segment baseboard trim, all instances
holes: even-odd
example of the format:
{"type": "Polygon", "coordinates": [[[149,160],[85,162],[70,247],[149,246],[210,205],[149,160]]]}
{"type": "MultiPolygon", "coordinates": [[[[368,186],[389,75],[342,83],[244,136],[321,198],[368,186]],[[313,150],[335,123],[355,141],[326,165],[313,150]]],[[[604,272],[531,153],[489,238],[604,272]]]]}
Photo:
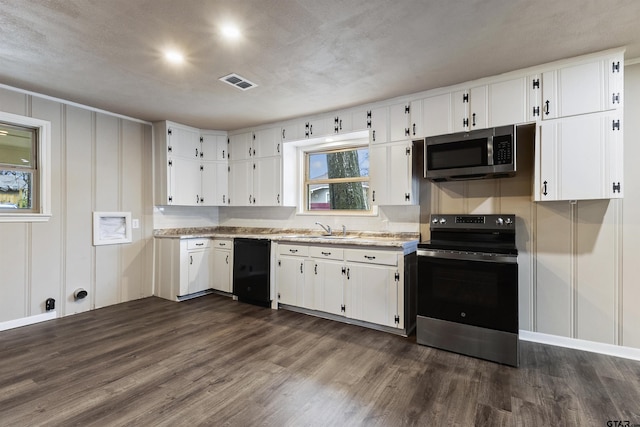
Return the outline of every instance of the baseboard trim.
{"type": "Polygon", "coordinates": [[[580,350],[618,357],[640,361],[640,349],[596,342],[564,337],[534,332],[519,330],[519,337],[521,340],[580,350]]]}
{"type": "Polygon", "coordinates": [[[55,319],[57,317],[56,310],[52,311],[33,316],[18,319],[2,322],[0,322],[0,331],[3,331],[20,327],[42,322],[55,319]]]}

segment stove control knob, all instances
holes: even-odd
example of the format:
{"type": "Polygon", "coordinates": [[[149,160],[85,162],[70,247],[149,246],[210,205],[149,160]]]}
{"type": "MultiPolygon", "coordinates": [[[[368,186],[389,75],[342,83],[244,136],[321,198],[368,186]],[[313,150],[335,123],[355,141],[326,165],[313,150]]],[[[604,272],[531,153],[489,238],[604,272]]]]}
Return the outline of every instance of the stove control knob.
{"type": "Polygon", "coordinates": [[[512,225],[513,223],[512,219],[511,218],[507,218],[505,221],[506,225],[512,225]]]}
{"type": "Polygon", "coordinates": [[[446,223],[446,219],[445,218],[441,218],[440,220],[440,224],[444,224],[446,223]]]}
{"type": "Polygon", "coordinates": [[[434,217],[432,220],[433,225],[434,224],[437,224],[439,222],[438,218],[434,217]]]}
{"type": "Polygon", "coordinates": [[[496,219],[496,225],[501,226],[505,223],[504,222],[503,218],[500,217],[496,219]]]}

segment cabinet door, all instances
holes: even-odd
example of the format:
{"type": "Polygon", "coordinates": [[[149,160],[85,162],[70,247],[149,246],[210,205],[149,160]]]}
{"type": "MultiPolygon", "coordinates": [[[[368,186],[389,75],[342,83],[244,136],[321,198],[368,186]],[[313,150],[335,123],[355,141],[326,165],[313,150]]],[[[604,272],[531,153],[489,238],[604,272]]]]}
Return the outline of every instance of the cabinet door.
{"type": "Polygon", "coordinates": [[[304,298],[305,258],[301,257],[289,257],[281,256],[278,261],[277,279],[278,295],[277,295],[279,303],[295,306],[303,306],[304,298]]]}
{"type": "Polygon", "coordinates": [[[477,87],[471,88],[469,98],[469,129],[471,130],[488,128],[488,119],[487,115],[488,107],[488,98],[487,94],[488,88],[485,84],[477,87]]]}
{"type": "Polygon", "coordinates": [[[448,93],[435,96],[424,99],[422,104],[423,110],[423,132],[424,136],[433,136],[451,133],[453,131],[452,114],[452,94],[448,93]]]}
{"type": "Polygon", "coordinates": [[[262,129],[255,132],[255,138],[253,142],[253,146],[255,151],[255,157],[261,157],[280,156],[281,146],[281,132],[280,128],[270,128],[268,129],[262,129]]]}
{"type": "Polygon", "coordinates": [[[353,113],[353,130],[370,129],[370,140],[372,144],[384,143],[388,141],[388,131],[389,109],[386,107],[379,108],[357,112],[353,113]]]}
{"type": "Polygon", "coordinates": [[[202,133],[201,138],[201,152],[203,161],[225,161],[227,158],[227,137],[224,135],[202,133]]]}
{"type": "Polygon", "coordinates": [[[317,310],[339,315],[344,315],[346,309],[344,301],[344,286],[343,281],[346,274],[346,268],[343,273],[344,262],[340,261],[318,260],[314,263],[314,299],[317,310]]]}
{"type": "Polygon", "coordinates": [[[200,135],[198,130],[170,124],[167,131],[168,135],[168,150],[172,158],[194,159],[192,160],[199,159],[200,149],[200,135]]]}
{"type": "Polygon", "coordinates": [[[621,137],[621,125],[617,114],[596,113],[543,122],[540,127],[540,158],[539,162],[540,178],[535,180],[539,186],[536,200],[577,200],[609,198],[616,189],[618,181],[611,182],[612,161],[619,155],[615,152],[620,146],[615,143],[616,139],[621,137]]]}
{"type": "Polygon", "coordinates": [[[489,103],[489,120],[490,126],[501,126],[522,123],[528,121],[527,82],[526,76],[489,85],[489,103]]]}
{"type": "Polygon", "coordinates": [[[453,114],[452,119],[454,132],[460,132],[469,130],[469,99],[470,95],[468,90],[463,90],[452,93],[452,110],[453,114]]]}
{"type": "Polygon", "coordinates": [[[305,123],[305,138],[315,138],[325,136],[333,133],[333,118],[326,117],[328,118],[315,119],[305,123]]]}
{"type": "Polygon", "coordinates": [[[409,122],[411,105],[404,103],[391,106],[389,109],[389,132],[390,136],[389,141],[397,141],[406,140],[410,138],[409,122]]]}
{"type": "Polygon", "coordinates": [[[346,304],[350,309],[347,315],[352,318],[386,326],[397,327],[399,318],[398,303],[398,283],[395,279],[397,270],[390,267],[374,265],[348,264],[347,267],[350,271],[347,283],[348,294],[346,304]]]}
{"type": "Polygon", "coordinates": [[[425,137],[424,125],[423,114],[423,100],[416,100],[411,102],[410,107],[410,135],[412,140],[425,137]]]}
{"type": "Polygon", "coordinates": [[[202,162],[202,179],[201,204],[207,206],[225,206],[227,203],[227,195],[228,167],[226,162],[202,162]]]}
{"type": "Polygon", "coordinates": [[[232,206],[248,206],[253,205],[253,172],[252,170],[254,162],[250,160],[246,160],[242,161],[234,161],[229,163],[229,201],[232,206]]]}
{"type": "Polygon", "coordinates": [[[338,134],[351,132],[353,130],[352,115],[351,113],[340,112],[333,118],[332,125],[333,133],[338,134]]]}
{"type": "Polygon", "coordinates": [[[232,289],[232,284],[231,275],[233,262],[232,258],[232,251],[228,249],[216,247],[214,241],[213,256],[213,273],[212,288],[221,291],[231,293],[232,289]]]}
{"type": "Polygon", "coordinates": [[[387,155],[388,149],[386,145],[376,146],[371,145],[369,149],[369,169],[370,179],[369,183],[370,189],[369,194],[370,200],[370,204],[378,206],[386,204],[388,198],[388,194],[387,190],[388,186],[388,166],[387,155]]]}
{"type": "Polygon", "coordinates": [[[412,171],[412,146],[411,142],[400,144],[395,144],[390,146],[388,152],[388,160],[389,168],[388,179],[387,204],[392,205],[408,205],[415,204],[414,197],[412,171]]]}
{"type": "Polygon", "coordinates": [[[201,180],[200,161],[193,159],[173,158],[170,159],[171,165],[169,168],[170,177],[169,192],[171,200],[170,204],[184,206],[196,206],[200,204],[201,188],[201,180]]]}
{"type": "Polygon", "coordinates": [[[228,146],[229,154],[228,159],[234,161],[242,160],[246,160],[253,157],[253,148],[252,144],[253,140],[253,133],[248,132],[245,133],[233,135],[229,137],[229,148],[228,146]]]}
{"type": "Polygon", "coordinates": [[[254,204],[260,206],[277,206],[281,205],[281,157],[270,157],[268,158],[257,159],[254,163],[255,167],[253,170],[253,194],[254,204]]]}
{"type": "Polygon", "coordinates": [[[303,139],[304,139],[304,123],[300,122],[300,123],[297,122],[286,125],[281,128],[281,137],[283,142],[297,141],[303,139]]]}
{"type": "Polygon", "coordinates": [[[202,250],[200,251],[190,251],[188,254],[188,276],[189,280],[188,289],[189,294],[202,291],[211,288],[210,281],[210,272],[211,268],[210,257],[211,253],[210,250],[202,250]]]}

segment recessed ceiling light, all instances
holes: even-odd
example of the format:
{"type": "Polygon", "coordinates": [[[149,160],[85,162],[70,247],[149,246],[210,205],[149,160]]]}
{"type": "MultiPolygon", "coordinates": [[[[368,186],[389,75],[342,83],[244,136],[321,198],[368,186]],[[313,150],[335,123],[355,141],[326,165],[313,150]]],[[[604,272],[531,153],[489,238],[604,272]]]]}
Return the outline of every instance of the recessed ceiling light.
{"type": "Polygon", "coordinates": [[[164,56],[167,61],[174,64],[180,64],[184,62],[184,57],[180,52],[173,50],[169,51],[166,51],[164,56]]]}
{"type": "Polygon", "coordinates": [[[229,39],[236,39],[240,37],[241,33],[238,27],[232,24],[227,24],[223,26],[222,25],[221,31],[224,36],[229,39]]]}

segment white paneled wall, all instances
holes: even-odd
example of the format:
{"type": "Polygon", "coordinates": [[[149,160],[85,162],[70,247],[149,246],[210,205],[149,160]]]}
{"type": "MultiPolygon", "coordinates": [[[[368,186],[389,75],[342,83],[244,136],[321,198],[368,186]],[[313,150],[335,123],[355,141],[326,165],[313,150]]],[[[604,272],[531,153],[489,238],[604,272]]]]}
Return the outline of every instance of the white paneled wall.
{"type": "Polygon", "coordinates": [[[55,298],[57,315],[62,316],[152,295],[152,237],[153,233],[151,151],[151,125],[7,88],[0,88],[0,110],[47,120],[52,124],[51,150],[52,218],[46,223],[0,223],[0,323],[36,316],[45,312],[46,298],[55,298]],[[140,222],[140,229],[133,229],[133,242],[129,244],[94,247],[92,243],[92,212],[97,211],[130,211],[140,222]],[[74,291],[80,287],[88,290],[88,297],[77,302],[73,297],[74,291]]]}

